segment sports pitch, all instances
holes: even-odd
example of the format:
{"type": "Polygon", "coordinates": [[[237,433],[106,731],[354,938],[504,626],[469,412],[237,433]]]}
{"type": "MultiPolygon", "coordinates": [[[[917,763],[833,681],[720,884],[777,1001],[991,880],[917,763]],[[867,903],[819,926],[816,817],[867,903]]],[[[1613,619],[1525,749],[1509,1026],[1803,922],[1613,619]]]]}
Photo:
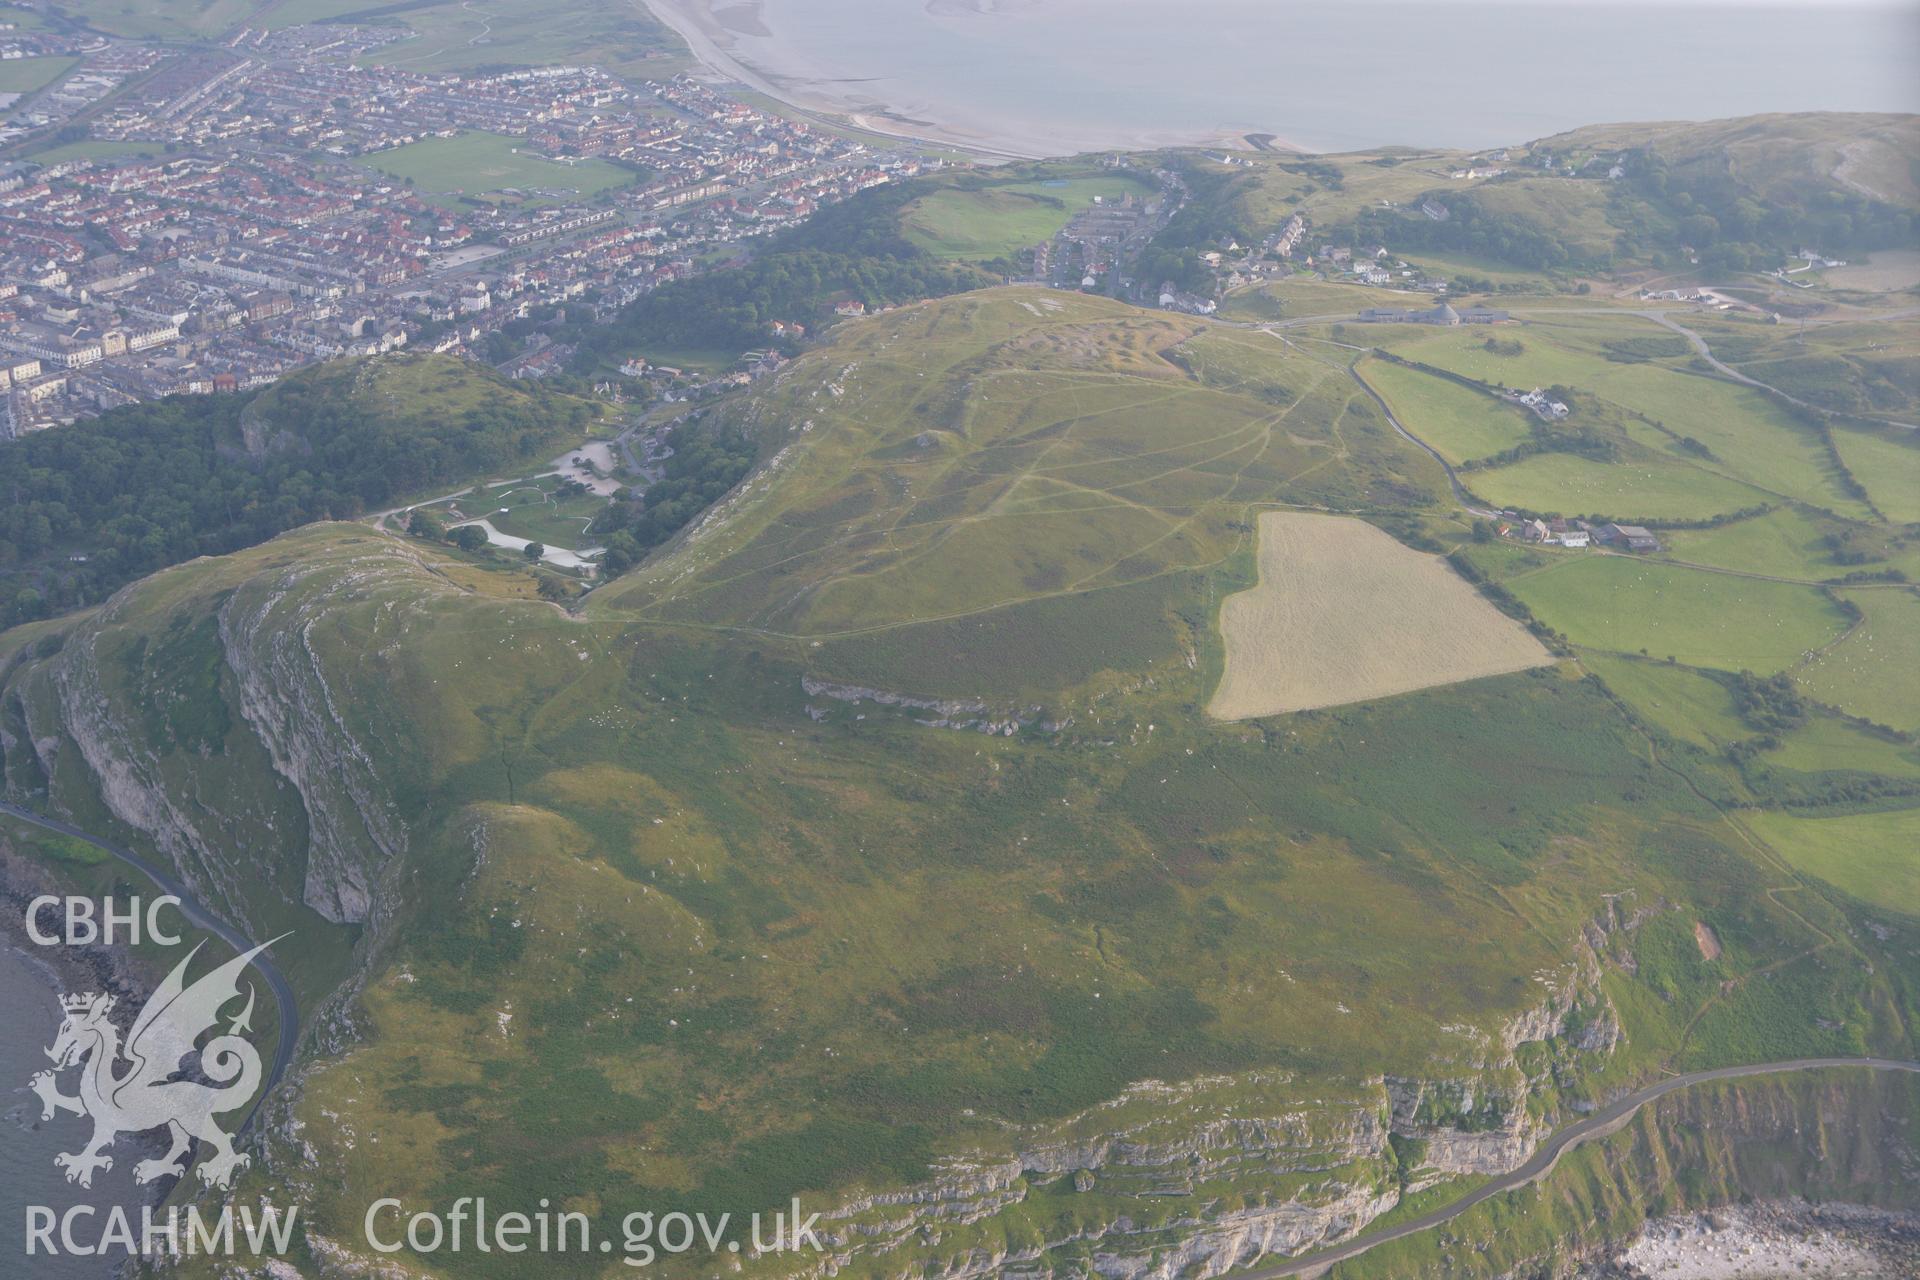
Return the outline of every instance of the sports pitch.
{"type": "Polygon", "coordinates": [[[437,195],[478,195],[509,190],[575,193],[576,198],[589,198],[604,191],[633,183],[636,175],[606,161],[591,159],[569,164],[551,160],[524,150],[524,141],[502,135],[475,131],[448,138],[432,138],[366,156],[369,165],[402,180],[411,178],[419,191],[437,195]]]}

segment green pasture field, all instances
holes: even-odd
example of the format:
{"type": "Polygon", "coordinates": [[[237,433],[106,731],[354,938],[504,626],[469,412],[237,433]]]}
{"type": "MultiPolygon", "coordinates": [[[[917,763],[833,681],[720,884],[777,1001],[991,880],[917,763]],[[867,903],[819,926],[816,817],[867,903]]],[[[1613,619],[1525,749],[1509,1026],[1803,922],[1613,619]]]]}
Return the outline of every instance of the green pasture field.
{"type": "Polygon", "coordinates": [[[1440,301],[1432,294],[1318,279],[1312,276],[1301,275],[1240,289],[1228,295],[1222,305],[1222,316],[1233,319],[1262,320],[1290,320],[1316,316],[1353,317],[1364,309],[1374,307],[1429,309],[1440,301]]]}
{"type": "Polygon", "coordinates": [[[80,61],[76,57],[35,57],[0,61],[0,93],[31,93],[57,80],[80,61]]]}
{"type": "Polygon", "coordinates": [[[1312,353],[1289,345],[1283,334],[1214,326],[1204,329],[1169,352],[1169,358],[1198,381],[1211,388],[1253,398],[1282,409],[1293,404],[1303,391],[1320,385],[1331,365],[1311,361],[1312,353]]]}
{"type": "Polygon", "coordinates": [[[591,64],[622,75],[666,80],[688,66],[690,60],[682,40],[644,6],[617,0],[577,0],[559,7],[530,0],[448,0],[368,20],[404,23],[415,36],[368,52],[360,62],[418,71],[465,71],[503,65],[591,64]]]}
{"type": "Polygon", "coordinates": [[[1662,534],[1668,558],[1745,572],[1818,581],[1844,574],[1848,568],[1835,562],[1825,541],[1830,528],[1798,508],[1780,507],[1761,515],[1706,529],[1676,529],[1662,534]]]}
{"type": "Polygon", "coordinates": [[[1473,493],[1499,506],[1574,515],[1598,515],[1629,520],[1690,520],[1725,514],[1762,504],[1769,495],[1739,482],[1678,462],[1647,456],[1612,464],[1569,453],[1539,453],[1506,466],[1471,472],[1462,479],[1473,493]]]}
{"type": "Polygon", "coordinates": [[[1609,360],[1604,346],[1665,339],[1678,344],[1678,336],[1640,317],[1538,317],[1516,330],[1504,328],[1493,334],[1463,328],[1393,345],[1394,353],[1498,385],[1520,387],[1560,385],[1591,392],[1658,426],[1669,439],[1691,438],[1712,452],[1710,458],[1692,460],[1694,465],[1779,495],[1809,502],[1844,515],[1865,517],[1869,512],[1849,495],[1816,432],[1754,389],[1682,371],[1678,362],[1609,360]],[[1488,345],[1518,341],[1519,354],[1502,354],[1488,345]]]}
{"type": "MultiPolygon", "coordinates": [[[[1549,295],[1559,292],[1551,279],[1542,273],[1518,269],[1509,264],[1464,253],[1450,253],[1417,249],[1395,252],[1393,256],[1421,269],[1428,276],[1446,280],[1459,276],[1488,281],[1497,286],[1523,286],[1534,293],[1549,295]]],[[[1489,298],[1489,305],[1498,307],[1502,305],[1498,297],[1489,298]]]]}
{"type": "Polygon", "coordinates": [[[1054,236],[1078,213],[1093,206],[1097,197],[1114,201],[1126,196],[1151,197],[1157,189],[1143,179],[1122,172],[1097,176],[1031,181],[969,189],[946,188],[920,198],[902,211],[902,223],[908,238],[933,254],[966,262],[1008,258],[1054,236]]]}
{"type": "Polygon", "coordinates": [[[1857,725],[1837,715],[1819,714],[1781,736],[1781,744],[1761,756],[1766,764],[1810,774],[1834,771],[1846,771],[1909,779],[1920,778],[1920,748],[1910,741],[1857,725]]]}
{"type": "Polygon", "coordinates": [[[1920,325],[1911,318],[1847,320],[1805,327],[1789,323],[1771,324],[1728,317],[1689,317],[1685,323],[1711,344],[1716,357],[1778,391],[1837,413],[1910,421],[1920,401],[1920,384],[1914,372],[1920,361],[1920,325]]]}
{"type": "MultiPolygon", "coordinates": [[[[1588,653],[1581,664],[1598,676],[1643,719],[1675,738],[1717,755],[1731,744],[1756,738],[1757,731],[1741,719],[1732,690],[1713,674],[1652,659],[1615,654],[1588,653]]],[[[1761,765],[1806,774],[1848,772],[1906,779],[1920,778],[1920,749],[1891,735],[1863,727],[1831,713],[1817,713],[1777,736],[1779,744],[1758,754],[1761,765]]]]}
{"type": "Polygon", "coordinates": [[[716,373],[722,373],[739,363],[740,353],[722,348],[674,348],[649,346],[645,354],[651,366],[716,373]]]}
{"type": "Polygon", "coordinates": [[[1877,506],[1892,520],[1907,523],[1920,522],[1920,441],[1913,432],[1888,427],[1878,431],[1838,426],[1834,432],[1835,443],[1849,468],[1866,488],[1877,506]]]}
{"type": "Polygon", "coordinates": [[[162,144],[101,140],[85,140],[29,152],[26,157],[41,165],[53,165],[76,159],[111,160],[150,159],[163,153],[162,144]]]}
{"type": "Polygon", "coordinates": [[[1748,669],[1767,674],[1792,666],[1845,631],[1842,613],[1813,587],[1743,578],[1620,555],[1593,554],[1508,581],[1508,587],[1548,625],[1566,633],[1575,644],[1588,648],[1660,658],[1672,656],[1687,664],[1733,671],[1748,669]]]}
{"type": "Polygon", "coordinates": [[[378,0],[159,0],[83,0],[74,10],[93,27],[125,38],[187,41],[217,38],[247,26],[274,30],[310,22],[343,22],[411,29],[412,36],[367,53],[362,62],[423,71],[455,71],[507,66],[589,63],[626,75],[666,78],[687,66],[688,52],[678,36],[643,7],[614,0],[579,0],[561,10],[529,0],[418,0],[389,3],[378,0]]]}
{"type": "MultiPolygon", "coordinates": [[[[314,376],[327,378],[329,394],[352,394],[363,397],[370,410],[405,416],[428,414],[444,418],[459,416],[484,409],[497,401],[503,380],[484,366],[467,361],[421,353],[408,353],[360,365],[347,363],[325,366],[314,376]]],[[[276,391],[270,388],[259,406],[263,416],[276,412],[276,391]]]]}
{"type": "Polygon", "coordinates": [[[1903,730],[1920,731],[1920,594],[1911,589],[1846,590],[1842,596],[1862,610],[1865,621],[1798,675],[1802,683],[1812,695],[1864,718],[1903,730]]]}
{"type": "Polygon", "coordinates": [[[53,25],[46,14],[17,3],[0,4],[0,20],[10,23],[18,30],[34,32],[41,32],[51,30],[53,25]]]}
{"type": "Polygon", "coordinates": [[[1500,582],[1551,566],[1566,557],[1587,553],[1529,544],[1519,540],[1496,538],[1486,542],[1468,541],[1459,550],[1475,567],[1492,581],[1500,582]]]}
{"type": "Polygon", "coordinates": [[[112,861],[111,855],[93,845],[65,834],[49,831],[17,820],[8,815],[0,815],[0,838],[5,838],[15,847],[40,860],[58,865],[72,873],[84,868],[95,868],[112,861]]]}
{"type": "Polygon", "coordinates": [[[1874,905],[1912,915],[1920,914],[1920,841],[1920,808],[1886,812],[1812,818],[1772,812],[1750,813],[1741,819],[1794,866],[1874,905]]]}
{"type": "Polygon", "coordinates": [[[1714,751],[1753,734],[1740,718],[1732,693],[1723,683],[1699,671],[1653,659],[1610,653],[1583,654],[1581,663],[1598,676],[1644,719],[1677,739],[1714,751]]]}
{"type": "Polygon", "coordinates": [[[1400,422],[1410,431],[1456,464],[1502,452],[1528,440],[1533,420],[1531,413],[1430,374],[1379,360],[1363,360],[1358,367],[1362,375],[1388,402],[1400,422]]]}
{"type": "Polygon", "coordinates": [[[434,138],[374,153],[361,158],[370,166],[401,179],[411,178],[421,192],[438,195],[491,193],[507,189],[572,191],[571,199],[585,199],[636,181],[634,173],[596,158],[567,165],[522,151],[524,141],[497,134],[475,131],[448,138],[434,138]]]}
{"type": "Polygon", "coordinates": [[[96,29],[128,39],[152,39],[178,41],[211,38],[245,23],[260,6],[260,0],[149,0],[86,0],[73,6],[75,13],[96,29]]]}
{"type": "Polygon", "coordinates": [[[1826,269],[1822,274],[1825,283],[1833,287],[1888,293],[1911,290],[1920,285],[1920,249],[1882,249],[1848,262],[1846,267],[1826,269]]]}
{"type": "Polygon", "coordinates": [[[1524,389],[1536,386],[1564,385],[1596,390],[1592,385],[1599,363],[1591,352],[1574,348],[1564,340],[1557,341],[1545,318],[1517,325],[1406,329],[1398,340],[1385,345],[1397,355],[1464,375],[1492,385],[1524,389]]]}
{"type": "MultiPolygon", "coordinates": [[[[278,0],[265,6],[264,11],[257,16],[258,23],[267,30],[275,30],[311,23],[327,23],[372,9],[389,7],[374,0],[278,0]]],[[[384,25],[403,26],[412,10],[402,10],[384,16],[384,25]]]]}
{"type": "Polygon", "coordinates": [[[1041,697],[1097,679],[1103,673],[1174,667],[1182,663],[1180,613],[1206,607],[1206,583],[1198,574],[1181,574],[1063,596],[1042,598],[946,620],[901,625],[808,645],[800,652],[809,668],[824,679],[901,689],[939,697],[978,697],[984,694],[1041,697]]]}
{"type": "Polygon", "coordinates": [[[1619,232],[1609,219],[1611,193],[1606,184],[1575,178],[1527,174],[1518,180],[1468,184],[1472,200],[1487,211],[1526,222],[1549,232],[1582,260],[1608,260],[1619,232]]]}

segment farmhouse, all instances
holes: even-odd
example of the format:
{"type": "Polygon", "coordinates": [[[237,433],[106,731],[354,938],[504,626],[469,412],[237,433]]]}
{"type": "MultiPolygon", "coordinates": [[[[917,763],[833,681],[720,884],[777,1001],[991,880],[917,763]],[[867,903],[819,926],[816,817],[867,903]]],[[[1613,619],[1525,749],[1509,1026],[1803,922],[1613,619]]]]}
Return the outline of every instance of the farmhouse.
{"type": "Polygon", "coordinates": [[[1479,307],[1469,307],[1458,310],[1444,301],[1432,309],[1412,310],[1398,308],[1368,308],[1359,313],[1358,320],[1367,323],[1407,323],[1428,324],[1449,327],[1465,324],[1490,324],[1508,321],[1511,317],[1505,311],[1479,307]]]}
{"type": "Polygon", "coordinates": [[[1566,404],[1550,397],[1541,388],[1535,388],[1528,392],[1517,394],[1513,397],[1517,402],[1531,409],[1543,419],[1558,419],[1566,417],[1570,411],[1566,404]]]}
{"type": "Polygon", "coordinates": [[[1441,325],[1451,327],[1461,323],[1459,313],[1447,303],[1443,302],[1429,310],[1412,310],[1401,308],[1367,308],[1359,313],[1359,320],[1366,323],[1411,323],[1441,325]]]}
{"type": "Polygon", "coordinates": [[[1542,540],[1545,544],[1577,548],[1590,546],[1591,537],[1590,528],[1584,520],[1555,517],[1547,521],[1545,533],[1542,540]]]}
{"type": "Polygon", "coordinates": [[[1631,552],[1658,552],[1661,548],[1659,541],[1650,531],[1641,526],[1610,523],[1602,526],[1598,533],[1598,539],[1602,544],[1619,546],[1631,552]]]}

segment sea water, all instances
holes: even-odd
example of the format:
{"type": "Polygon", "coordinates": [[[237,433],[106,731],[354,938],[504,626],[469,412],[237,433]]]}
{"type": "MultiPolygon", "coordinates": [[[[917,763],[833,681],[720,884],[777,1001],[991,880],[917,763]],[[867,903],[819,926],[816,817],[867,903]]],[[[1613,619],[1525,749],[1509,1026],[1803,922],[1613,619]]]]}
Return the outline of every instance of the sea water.
{"type": "MultiPolygon", "coordinates": [[[[112,1152],[116,1167],[96,1175],[91,1190],[69,1185],[52,1161],[57,1153],[79,1151],[91,1131],[91,1121],[65,1113],[42,1123],[40,1100],[26,1087],[34,1074],[51,1066],[43,1050],[52,1043],[62,1020],[54,974],[0,937],[0,1276],[53,1280],[100,1280],[114,1274],[126,1259],[26,1256],[26,1210],[29,1205],[47,1206],[59,1215],[76,1205],[91,1205],[100,1212],[91,1229],[80,1232],[83,1241],[96,1239],[107,1210],[115,1204],[127,1206],[137,1229],[142,1196],[131,1179],[132,1165],[146,1154],[125,1137],[112,1152]]],[[[75,1074],[63,1075],[63,1092],[73,1093],[75,1074]]]]}
{"type": "Polygon", "coordinates": [[[733,54],[755,69],[843,99],[866,101],[1018,150],[1056,153],[1263,132],[1313,151],[1342,151],[1392,144],[1473,148],[1526,141],[1581,125],[1606,122],[1719,118],[1780,110],[1920,111],[1920,5],[1905,3],[1590,3],[1585,0],[1360,0],[760,0],[734,4],[713,6],[734,33],[733,54]]]}

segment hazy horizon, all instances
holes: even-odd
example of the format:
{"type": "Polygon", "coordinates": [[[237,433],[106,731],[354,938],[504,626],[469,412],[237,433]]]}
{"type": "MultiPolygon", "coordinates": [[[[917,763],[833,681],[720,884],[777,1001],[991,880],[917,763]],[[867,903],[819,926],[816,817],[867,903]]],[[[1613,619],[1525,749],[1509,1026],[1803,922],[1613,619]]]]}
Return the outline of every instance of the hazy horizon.
{"type": "Polygon", "coordinates": [[[1336,151],[1390,145],[1477,147],[1518,142],[1588,124],[1818,110],[1920,112],[1920,8],[1878,0],[1764,7],[1752,21],[1728,22],[1729,0],[1663,5],[1651,31],[1644,12],[1582,0],[1446,0],[1441,4],[1364,0],[1364,9],[1322,1],[1202,0],[1171,9],[1155,0],[1036,0],[1002,8],[986,2],[901,5],[888,0],[759,0],[750,23],[723,7],[731,53],[783,90],[820,106],[893,118],[894,128],[942,132],[1033,155],[1268,133],[1309,151],[1336,151]]]}

